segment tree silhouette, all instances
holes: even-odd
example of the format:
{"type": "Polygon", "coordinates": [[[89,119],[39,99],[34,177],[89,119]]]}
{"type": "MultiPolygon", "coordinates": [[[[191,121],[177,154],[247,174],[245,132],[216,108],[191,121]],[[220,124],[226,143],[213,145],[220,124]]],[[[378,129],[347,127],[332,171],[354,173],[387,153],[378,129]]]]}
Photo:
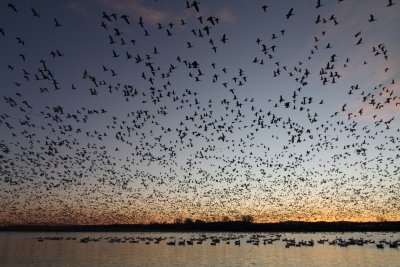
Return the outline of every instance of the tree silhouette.
{"type": "Polygon", "coordinates": [[[241,221],[244,222],[249,223],[253,223],[254,221],[254,217],[251,215],[242,215],[241,217],[241,221]]]}
{"type": "Polygon", "coordinates": [[[182,224],[183,222],[182,218],[178,218],[180,217],[176,218],[175,217],[174,224],[182,224]]]}
{"type": "Polygon", "coordinates": [[[227,216],[223,216],[222,218],[222,222],[229,222],[232,220],[227,216]]]}
{"type": "Polygon", "coordinates": [[[187,218],[184,220],[184,224],[193,224],[193,220],[191,218],[187,218]]]}

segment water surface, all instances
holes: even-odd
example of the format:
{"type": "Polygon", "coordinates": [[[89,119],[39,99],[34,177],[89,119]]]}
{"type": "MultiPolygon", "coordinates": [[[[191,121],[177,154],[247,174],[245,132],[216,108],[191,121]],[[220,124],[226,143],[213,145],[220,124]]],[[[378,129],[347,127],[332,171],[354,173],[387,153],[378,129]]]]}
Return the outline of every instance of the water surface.
{"type": "Polygon", "coordinates": [[[400,240],[400,233],[249,233],[156,233],[152,232],[134,233],[92,233],[41,233],[1,232],[0,237],[0,266],[400,266],[400,248],[390,248],[389,244],[400,240]],[[364,243],[345,246],[339,246],[339,241],[348,242],[353,238],[364,243]],[[287,240],[292,240],[297,246],[286,247],[287,240]],[[377,248],[376,244],[383,244],[383,249],[377,248]],[[174,241],[176,245],[169,245],[166,243],[174,241]],[[317,240],[329,240],[321,244],[317,240]],[[185,245],[179,245],[179,241],[184,241],[185,245]],[[240,246],[234,244],[240,239],[240,246]],[[272,240],[272,244],[268,244],[268,240],[272,240]],[[196,243],[202,240],[202,244],[196,243]],[[310,245],[314,240],[314,246],[310,245]],[[192,239],[193,245],[189,244],[192,239]]]}

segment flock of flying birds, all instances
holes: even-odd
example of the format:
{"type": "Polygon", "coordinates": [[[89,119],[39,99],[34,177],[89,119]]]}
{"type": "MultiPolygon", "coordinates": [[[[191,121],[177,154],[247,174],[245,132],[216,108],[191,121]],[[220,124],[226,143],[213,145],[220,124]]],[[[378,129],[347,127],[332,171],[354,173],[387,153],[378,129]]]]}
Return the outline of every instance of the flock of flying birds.
{"type": "MultiPolygon", "coordinates": [[[[96,69],[86,68],[84,62],[77,62],[69,75],[78,69],[81,75],[67,79],[58,74],[69,54],[61,47],[46,52],[46,56],[37,61],[29,38],[0,25],[0,43],[14,42],[13,61],[1,63],[1,77],[15,77],[14,83],[2,82],[0,114],[0,219],[5,223],[122,223],[164,221],[188,217],[207,220],[236,219],[245,214],[252,214],[258,221],[400,219],[400,149],[398,112],[400,107],[400,93],[395,77],[388,82],[377,81],[372,87],[355,80],[349,88],[342,81],[347,73],[364,67],[382,68],[387,75],[394,71],[390,68],[391,51],[383,39],[370,48],[367,34],[356,30],[350,50],[368,49],[370,57],[360,62],[335,53],[339,41],[326,41],[331,32],[347,24],[336,15],[307,18],[297,16],[296,7],[278,11],[284,20],[311,20],[320,31],[314,37],[309,52],[295,63],[280,61],[285,48],[281,41],[294,32],[288,27],[273,32],[255,27],[250,30],[260,37],[239,42],[250,42],[255,49],[239,53],[249,61],[226,65],[220,55],[238,40],[231,34],[221,32],[222,19],[216,16],[208,16],[202,3],[195,0],[181,3],[190,16],[152,24],[143,16],[106,11],[98,16],[98,29],[109,48],[104,53],[108,59],[96,69]],[[285,84],[278,93],[263,92],[254,94],[254,67],[263,74],[264,88],[275,82],[285,84]],[[335,86],[336,94],[347,98],[331,111],[332,101],[323,94],[335,86]],[[323,93],[314,94],[311,86],[317,86],[323,93]],[[131,80],[122,78],[129,67],[131,80]],[[179,51],[164,46],[182,47],[179,51]],[[318,55],[325,60],[316,63],[318,55]],[[165,41],[154,43],[158,37],[165,41]]],[[[36,20],[42,20],[40,31],[61,32],[67,27],[66,22],[25,3],[8,2],[0,5],[18,21],[21,15],[34,24],[36,20]]],[[[254,8],[254,16],[268,16],[273,2],[254,8]]],[[[365,24],[379,23],[383,18],[377,17],[372,11],[365,16],[365,24]]],[[[375,4],[385,6],[389,12],[399,4],[391,0],[375,4]]],[[[318,12],[327,4],[322,0],[318,0],[315,7],[318,12]]],[[[335,4],[339,10],[346,0],[339,0],[335,4]]],[[[238,55],[230,55],[232,61],[238,55]]]]}

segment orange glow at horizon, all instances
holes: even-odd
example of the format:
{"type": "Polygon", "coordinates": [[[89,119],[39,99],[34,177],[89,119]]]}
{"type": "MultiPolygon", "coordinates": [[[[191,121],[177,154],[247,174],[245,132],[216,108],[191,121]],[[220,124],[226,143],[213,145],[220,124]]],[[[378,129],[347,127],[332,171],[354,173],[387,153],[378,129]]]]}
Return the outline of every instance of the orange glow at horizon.
{"type": "Polygon", "coordinates": [[[189,217],[192,221],[201,220],[206,222],[227,221],[240,221],[243,215],[251,215],[256,223],[271,223],[289,221],[296,221],[315,222],[319,221],[334,222],[340,221],[365,222],[400,221],[400,212],[393,211],[383,214],[378,211],[369,211],[361,212],[354,210],[344,210],[338,211],[338,208],[324,209],[304,209],[296,211],[281,210],[267,211],[244,210],[228,211],[218,213],[194,212],[177,212],[166,208],[162,211],[156,212],[150,210],[134,211],[127,207],[123,209],[118,209],[117,207],[100,209],[91,207],[87,207],[83,209],[71,208],[67,209],[53,207],[53,211],[49,212],[39,207],[30,211],[16,213],[6,212],[0,216],[0,220],[3,225],[35,224],[54,225],[70,224],[74,225],[129,224],[133,224],[140,223],[144,224],[155,223],[172,223],[178,220],[183,221],[189,217]]]}

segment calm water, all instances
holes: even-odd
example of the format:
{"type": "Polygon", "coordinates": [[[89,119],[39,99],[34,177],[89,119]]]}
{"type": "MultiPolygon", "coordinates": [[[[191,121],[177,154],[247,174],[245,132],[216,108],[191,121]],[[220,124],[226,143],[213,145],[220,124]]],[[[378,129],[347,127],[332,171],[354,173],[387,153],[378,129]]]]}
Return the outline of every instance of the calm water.
{"type": "Polygon", "coordinates": [[[400,233],[319,233],[311,234],[283,233],[279,234],[263,233],[254,234],[250,233],[9,233],[0,233],[0,266],[400,266],[400,248],[391,248],[388,243],[400,240],[400,233]],[[351,244],[341,247],[340,240],[349,242],[350,238],[362,240],[363,245],[351,244]],[[289,239],[295,239],[293,243],[298,245],[286,248],[289,239]],[[380,249],[375,245],[383,243],[384,248],[380,249]],[[185,240],[185,246],[179,245],[179,241],[185,240]],[[167,245],[171,241],[176,241],[176,245],[167,245]],[[322,244],[316,242],[322,239],[327,241],[322,244]],[[240,240],[240,246],[234,244],[236,240],[240,240]],[[188,244],[187,240],[193,240],[193,245],[188,244]],[[217,239],[215,245],[211,245],[213,239],[217,239]],[[310,246],[310,240],[314,240],[314,246],[310,246]],[[49,240],[55,237],[63,240],[49,240]],[[305,242],[299,245],[300,240],[305,242]],[[88,242],[84,244],[81,239],[88,242]],[[196,243],[202,240],[202,244],[196,243]]]}

